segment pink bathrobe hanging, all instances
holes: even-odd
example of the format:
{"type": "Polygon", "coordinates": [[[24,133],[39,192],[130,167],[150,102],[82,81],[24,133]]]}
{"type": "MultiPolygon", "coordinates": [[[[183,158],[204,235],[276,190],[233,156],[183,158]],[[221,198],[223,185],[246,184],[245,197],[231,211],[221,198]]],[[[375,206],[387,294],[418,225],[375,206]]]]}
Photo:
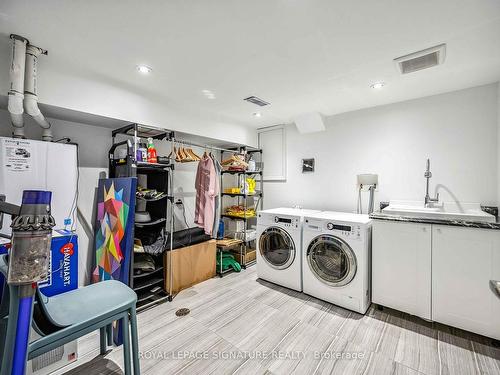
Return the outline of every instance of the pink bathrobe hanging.
{"type": "Polygon", "coordinates": [[[219,183],[217,173],[215,169],[213,161],[208,155],[204,155],[198,166],[195,183],[196,193],[195,218],[195,223],[204,228],[206,235],[212,235],[213,228],[215,217],[215,198],[219,193],[219,183]]]}

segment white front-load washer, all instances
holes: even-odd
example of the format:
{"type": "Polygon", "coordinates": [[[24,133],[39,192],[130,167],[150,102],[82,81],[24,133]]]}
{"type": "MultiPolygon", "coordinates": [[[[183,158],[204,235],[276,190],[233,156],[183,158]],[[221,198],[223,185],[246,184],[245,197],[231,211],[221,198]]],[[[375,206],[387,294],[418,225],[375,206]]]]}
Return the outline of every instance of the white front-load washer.
{"type": "Polygon", "coordinates": [[[257,274],[259,278],[298,291],[302,291],[302,231],[303,217],[306,215],[311,215],[320,211],[289,208],[277,208],[257,212],[257,274]]]}
{"type": "Polygon", "coordinates": [[[370,278],[371,246],[371,221],[367,215],[325,211],[319,214],[307,215],[304,219],[303,242],[303,291],[307,294],[345,308],[364,314],[367,310],[371,302],[370,278]]]}

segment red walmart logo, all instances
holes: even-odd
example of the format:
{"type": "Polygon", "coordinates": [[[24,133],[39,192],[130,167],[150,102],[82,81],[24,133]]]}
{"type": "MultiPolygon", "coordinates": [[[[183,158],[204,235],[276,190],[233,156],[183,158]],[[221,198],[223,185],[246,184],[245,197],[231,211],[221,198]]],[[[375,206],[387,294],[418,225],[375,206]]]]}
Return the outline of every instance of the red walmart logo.
{"type": "Polygon", "coordinates": [[[72,256],[74,252],[73,245],[72,243],[68,243],[61,247],[60,252],[65,256],[72,256]]]}

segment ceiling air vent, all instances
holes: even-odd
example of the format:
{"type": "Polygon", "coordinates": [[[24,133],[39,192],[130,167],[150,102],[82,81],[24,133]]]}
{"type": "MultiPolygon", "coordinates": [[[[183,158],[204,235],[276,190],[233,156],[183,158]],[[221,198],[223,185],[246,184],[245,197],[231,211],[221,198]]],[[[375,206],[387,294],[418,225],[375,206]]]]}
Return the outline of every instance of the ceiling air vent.
{"type": "Polygon", "coordinates": [[[442,44],[420,51],[413,53],[394,59],[395,63],[397,64],[398,68],[402,74],[405,74],[425,69],[442,64],[444,62],[446,49],[446,44],[442,44]]]}
{"type": "Polygon", "coordinates": [[[244,100],[251,103],[255,104],[262,107],[271,104],[255,96],[251,96],[244,99],[244,100]]]}

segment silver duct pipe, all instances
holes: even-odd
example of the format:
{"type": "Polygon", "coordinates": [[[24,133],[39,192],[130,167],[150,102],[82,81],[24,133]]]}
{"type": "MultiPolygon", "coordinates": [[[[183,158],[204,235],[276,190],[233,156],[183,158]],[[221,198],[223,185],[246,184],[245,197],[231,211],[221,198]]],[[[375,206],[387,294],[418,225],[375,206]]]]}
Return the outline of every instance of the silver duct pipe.
{"type": "Polygon", "coordinates": [[[25,72],[26,50],[26,45],[28,44],[28,40],[18,35],[13,34],[9,36],[13,40],[12,49],[12,60],[9,73],[10,77],[10,88],[8,94],[8,109],[13,127],[13,138],[25,138],[24,131],[23,109],[24,89],[25,72]]]}
{"type": "Polygon", "coordinates": [[[37,65],[38,57],[42,54],[47,54],[47,51],[29,44],[26,49],[25,77],[24,88],[24,107],[26,111],[37,123],[43,129],[42,136],[42,141],[52,141],[51,125],[45,118],[38,107],[37,84],[37,65]]]}

